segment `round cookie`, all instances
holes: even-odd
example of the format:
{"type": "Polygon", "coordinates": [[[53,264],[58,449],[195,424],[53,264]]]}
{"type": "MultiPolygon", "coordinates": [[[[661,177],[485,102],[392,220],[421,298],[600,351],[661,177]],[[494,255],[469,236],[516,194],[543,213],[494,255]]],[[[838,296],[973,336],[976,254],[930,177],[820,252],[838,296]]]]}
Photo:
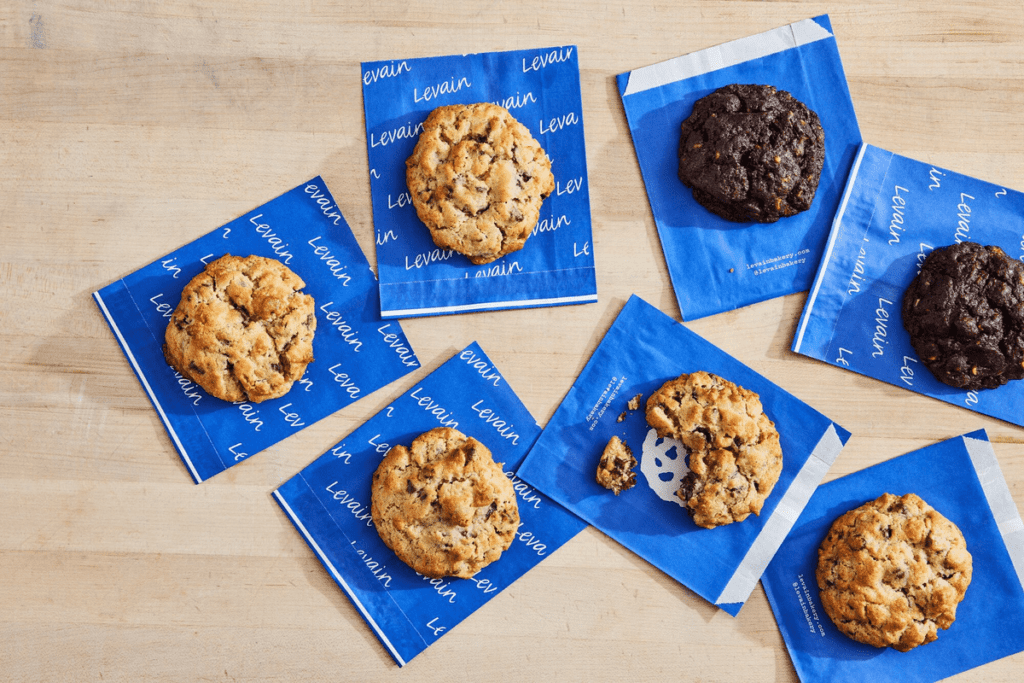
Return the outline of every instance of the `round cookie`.
{"type": "Polygon", "coordinates": [[[751,513],[758,514],[781,474],[783,459],[779,436],[774,424],[764,413],[758,394],[708,372],[698,371],[666,382],[646,402],[646,419],[661,438],[669,437],[681,441],[688,451],[688,469],[677,494],[685,504],[695,523],[705,529],[744,520],[751,513]]]}
{"type": "Polygon", "coordinates": [[[468,578],[499,558],[512,544],[519,524],[519,513],[513,486],[487,448],[477,440],[451,428],[437,428],[415,437],[409,448],[398,444],[389,450],[373,475],[371,514],[381,540],[405,563],[420,574],[433,578],[448,576],[468,578]]]}
{"type": "Polygon", "coordinates": [[[886,493],[877,499],[845,513],[835,521],[819,549],[816,576],[823,608],[839,630],[850,638],[875,647],[891,647],[902,652],[937,639],[937,628],[947,629],[955,620],[957,606],[964,597],[972,575],[972,559],[960,529],[913,493],[899,497],[886,493]]]}
{"type": "Polygon", "coordinates": [[[921,270],[906,290],[902,304],[903,324],[919,357],[937,379],[948,385],[972,391],[999,387],[1009,381],[1024,378],[1024,264],[1007,256],[999,247],[964,242],[933,250],[924,260],[921,270]]]}
{"type": "Polygon", "coordinates": [[[474,264],[485,264],[522,248],[538,220],[542,201],[555,189],[550,160],[528,129],[500,106],[488,103],[439,107],[428,116],[412,155],[407,159],[406,180],[417,215],[427,225],[436,246],[461,252],[474,264]]]}
{"type": "Polygon", "coordinates": [[[824,133],[817,115],[789,93],[767,85],[732,84],[719,89],[697,101],[690,116],[681,125],[678,175],[683,184],[692,189],[694,199],[710,211],[730,221],[770,223],[806,210],[812,205],[825,156],[824,133]]]}
{"type": "Polygon", "coordinates": [[[165,332],[164,355],[169,365],[213,396],[228,401],[260,402],[285,395],[313,359],[312,343],[316,326],[313,297],[299,292],[305,285],[302,279],[277,260],[256,256],[240,257],[227,255],[210,263],[186,285],[165,332]]]}

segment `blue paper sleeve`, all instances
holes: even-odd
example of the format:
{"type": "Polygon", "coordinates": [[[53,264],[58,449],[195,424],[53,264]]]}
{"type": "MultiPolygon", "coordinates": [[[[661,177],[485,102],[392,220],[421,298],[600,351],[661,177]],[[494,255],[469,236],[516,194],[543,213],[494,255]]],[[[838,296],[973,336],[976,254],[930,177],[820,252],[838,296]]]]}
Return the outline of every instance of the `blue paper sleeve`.
{"type": "Polygon", "coordinates": [[[802,508],[850,436],[847,431],[634,295],[621,311],[548,424],[518,473],[521,477],[576,514],[729,614],[736,616],[802,508]],[[782,473],[758,516],[710,530],[695,526],[675,494],[688,470],[684,445],[672,439],[663,439],[647,424],[641,399],[639,411],[628,408],[631,398],[645,399],[666,381],[697,370],[709,371],[758,394],[765,412],[778,428],[783,455],[782,473]],[[638,460],[636,486],[616,496],[595,482],[596,465],[607,442],[614,434],[627,443],[638,460]]]}
{"type": "Polygon", "coordinates": [[[1024,650],[1024,528],[984,430],[935,444],[822,485],[814,494],[761,580],[799,677],[803,681],[906,681],[910,683],[930,683],[1024,650]],[[876,648],[851,640],[836,628],[822,607],[816,580],[817,551],[836,517],[884,494],[914,493],[961,529],[972,557],[973,573],[964,598],[956,610],[956,619],[948,630],[939,630],[937,640],[904,653],[888,648],[876,648]]]}
{"type": "Polygon", "coordinates": [[[386,319],[450,314],[475,311],[591,303],[597,298],[577,47],[569,45],[551,48],[362,63],[362,75],[370,181],[380,280],[381,314],[386,319]],[[506,108],[540,143],[551,160],[556,185],[541,207],[539,220],[522,249],[485,265],[473,265],[463,254],[435,247],[427,227],[419,220],[406,184],[405,163],[416,145],[425,119],[437,106],[491,102],[506,108]]]}
{"type": "Polygon", "coordinates": [[[1010,257],[1024,259],[1024,238],[1020,227],[1024,220],[1024,194],[864,144],[859,151],[818,272],[802,313],[792,345],[794,351],[936,399],[1024,426],[1024,382],[1014,381],[993,390],[967,391],[939,383],[919,359],[903,326],[901,309],[904,291],[919,271],[922,261],[933,249],[968,240],[1001,247],[1010,257]]]}
{"type": "Polygon", "coordinates": [[[380,319],[376,280],[350,229],[322,179],[317,177],[94,293],[95,300],[196,484],[205,480],[419,367],[419,362],[399,323],[380,319]],[[286,396],[256,404],[246,402],[232,403],[217,399],[167,365],[162,352],[164,332],[185,285],[210,262],[228,253],[243,256],[252,254],[275,258],[297,273],[307,283],[303,291],[314,297],[317,328],[313,343],[314,360],[286,396]]]}
{"type": "Polygon", "coordinates": [[[274,492],[274,496],[335,581],[342,588],[396,662],[402,666],[582,530],[586,524],[522,480],[514,473],[541,429],[483,350],[475,342],[461,351],[274,492]],[[439,426],[454,428],[481,441],[501,464],[516,493],[521,523],[511,547],[471,579],[423,577],[403,563],[379,538],[371,518],[371,476],[388,450],[395,444],[409,445],[416,436],[439,426]]]}
{"type": "Polygon", "coordinates": [[[808,289],[816,269],[858,145],[862,141],[837,46],[828,17],[820,16],[619,75],[617,81],[675,294],[684,319],[690,320],[808,289]],[[734,83],[766,84],[787,91],[818,114],[825,133],[825,162],[811,209],[770,224],[732,223],[713,214],[696,202],[677,176],[680,128],[696,101],[719,88],[734,83]]]}

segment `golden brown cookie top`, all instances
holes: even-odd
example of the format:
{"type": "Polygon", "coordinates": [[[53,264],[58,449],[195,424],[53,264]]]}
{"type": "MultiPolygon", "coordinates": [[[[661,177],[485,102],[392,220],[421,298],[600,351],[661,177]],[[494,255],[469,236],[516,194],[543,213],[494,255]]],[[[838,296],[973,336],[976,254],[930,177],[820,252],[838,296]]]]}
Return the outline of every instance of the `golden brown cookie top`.
{"type": "Polygon", "coordinates": [[[964,597],[972,575],[972,558],[960,529],[912,492],[900,497],[888,493],[845,513],[835,521],[819,549],[816,576],[824,609],[839,630],[854,640],[877,647],[889,646],[902,652],[937,639],[937,628],[947,629],[955,620],[957,606],[964,597]]]}
{"type": "Polygon", "coordinates": [[[436,246],[461,252],[475,264],[485,264],[521,248],[538,221],[541,204],[555,187],[550,160],[528,129],[502,107],[488,103],[438,107],[428,117],[414,151],[407,161],[407,183],[418,217],[428,226],[436,246]]]}
{"type": "Polygon", "coordinates": [[[477,440],[451,428],[436,428],[415,438],[409,448],[399,444],[389,450],[373,475],[371,513],[380,538],[402,561],[424,576],[436,578],[447,576],[468,578],[499,558],[502,552],[510,547],[519,524],[518,506],[513,486],[487,448],[477,440]]]}
{"type": "Polygon", "coordinates": [[[313,297],[299,292],[305,285],[301,278],[277,260],[256,256],[240,257],[228,255],[210,263],[184,287],[180,301],[165,331],[164,355],[168,363],[181,374],[222,400],[259,402],[285,395],[313,359],[312,344],[316,323],[313,297]]]}
{"type": "Polygon", "coordinates": [[[698,371],[668,381],[648,398],[645,416],[660,438],[668,437],[681,441],[687,450],[689,471],[684,478],[677,494],[686,506],[696,524],[709,528],[744,520],[750,513],[759,514],[781,473],[783,458],[778,433],[773,422],[764,414],[758,394],[711,373],[698,371]]]}

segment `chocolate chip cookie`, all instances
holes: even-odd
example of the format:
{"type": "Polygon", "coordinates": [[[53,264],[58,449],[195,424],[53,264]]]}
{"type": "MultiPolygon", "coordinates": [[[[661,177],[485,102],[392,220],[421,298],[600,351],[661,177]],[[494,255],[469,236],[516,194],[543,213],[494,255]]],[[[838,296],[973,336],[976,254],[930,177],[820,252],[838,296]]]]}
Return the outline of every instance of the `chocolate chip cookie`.
{"type": "Polygon", "coordinates": [[[990,389],[1024,377],[1024,264],[1007,256],[999,247],[963,242],[933,250],[925,259],[920,271],[905,292],[902,304],[903,324],[919,357],[939,381],[951,386],[968,390],[990,389]]]}
{"type": "Polygon", "coordinates": [[[617,497],[623,490],[631,489],[636,484],[636,475],[634,471],[637,461],[628,445],[616,436],[612,436],[605,448],[600,459],[596,473],[596,480],[601,486],[613,491],[617,497]]]}
{"type": "Polygon", "coordinates": [[[839,630],[850,638],[879,648],[888,646],[902,652],[937,639],[937,628],[948,629],[955,620],[957,606],[963,599],[972,577],[972,558],[960,529],[912,492],[900,497],[888,493],[846,513],[835,521],[819,549],[816,576],[823,608],[839,630]]]}
{"type": "Polygon", "coordinates": [[[744,520],[751,513],[758,514],[782,472],[783,457],[779,435],[773,423],[764,413],[758,394],[708,372],[698,371],[668,381],[649,397],[646,406],[646,419],[661,438],[669,437],[681,441],[687,450],[689,472],[683,478],[677,495],[685,504],[694,522],[705,529],[744,520]]]}
{"type": "Polygon", "coordinates": [[[538,220],[541,204],[555,187],[549,158],[527,128],[500,106],[488,103],[438,107],[428,117],[414,151],[407,161],[406,177],[413,204],[421,221],[427,225],[436,246],[461,252],[474,264],[485,264],[522,248],[538,220]]]}
{"type": "Polygon", "coordinates": [[[285,395],[313,360],[312,344],[316,326],[314,298],[299,291],[306,285],[302,279],[279,261],[257,256],[240,257],[227,255],[210,263],[186,285],[165,332],[164,355],[169,365],[213,396],[228,401],[260,402],[285,395]]]}
{"type": "Polygon", "coordinates": [[[824,133],[817,114],[787,92],[768,85],[750,85],[732,84],[719,89],[697,101],[690,116],[681,125],[678,177],[692,192],[695,200],[710,211],[730,221],[770,223],[806,210],[811,206],[817,187],[825,156],[824,133]]]}
{"type": "Polygon", "coordinates": [[[382,540],[403,562],[422,575],[434,578],[449,576],[468,578],[499,558],[511,545],[520,521],[515,492],[511,483],[486,447],[477,440],[451,428],[436,428],[415,438],[409,448],[398,444],[389,450],[373,475],[371,512],[373,521],[382,540]]]}

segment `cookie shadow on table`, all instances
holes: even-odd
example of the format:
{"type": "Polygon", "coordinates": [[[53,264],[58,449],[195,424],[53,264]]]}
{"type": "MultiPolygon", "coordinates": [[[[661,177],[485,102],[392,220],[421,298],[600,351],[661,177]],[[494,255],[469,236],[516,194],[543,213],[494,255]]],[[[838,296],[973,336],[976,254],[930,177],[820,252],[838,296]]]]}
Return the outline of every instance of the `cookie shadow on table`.
{"type": "Polygon", "coordinates": [[[634,143],[638,149],[642,148],[647,151],[641,156],[646,160],[644,181],[653,214],[662,228],[698,228],[720,231],[770,229],[774,224],[762,224],[755,222],[735,222],[724,219],[708,210],[694,199],[692,190],[679,179],[679,148],[682,122],[688,117],[692,109],[692,101],[688,100],[672,102],[643,116],[637,129],[633,130],[634,143]]]}
{"type": "MultiPolygon", "coordinates": [[[[164,455],[184,476],[184,481],[192,481],[188,471],[167,435],[165,428],[106,321],[92,296],[94,289],[90,288],[70,296],[75,308],[62,314],[51,329],[68,331],[45,336],[34,347],[31,358],[34,369],[40,373],[53,375],[67,380],[78,406],[88,404],[108,413],[122,411],[146,413],[164,455]],[[81,359],[90,366],[89,370],[79,370],[69,358],[81,359]],[[94,324],[99,332],[94,336],[81,333],[94,324]]],[[[86,430],[86,439],[95,434],[99,439],[110,427],[105,416],[91,420],[105,427],[86,430]]],[[[152,454],[150,446],[139,458],[148,460],[152,454]]],[[[122,459],[118,468],[124,468],[128,463],[122,459]]]]}
{"type": "MultiPolygon", "coordinates": [[[[323,596],[334,612],[350,626],[348,634],[353,633],[367,644],[367,650],[372,650],[380,662],[387,666],[393,665],[394,661],[377,639],[372,630],[366,624],[362,616],[345,593],[331,578],[317,557],[306,545],[304,553],[292,559],[297,566],[294,575],[303,577],[306,585],[323,596]]],[[[281,524],[279,533],[286,537],[281,543],[282,547],[295,543],[305,546],[301,536],[296,533],[291,520],[275,501],[269,501],[277,510],[281,524]]]]}
{"type": "Polygon", "coordinates": [[[660,587],[675,597],[694,613],[698,615],[706,624],[711,622],[721,610],[669,575],[656,567],[600,530],[595,528],[600,534],[610,550],[621,557],[638,571],[649,577],[660,587]]]}

